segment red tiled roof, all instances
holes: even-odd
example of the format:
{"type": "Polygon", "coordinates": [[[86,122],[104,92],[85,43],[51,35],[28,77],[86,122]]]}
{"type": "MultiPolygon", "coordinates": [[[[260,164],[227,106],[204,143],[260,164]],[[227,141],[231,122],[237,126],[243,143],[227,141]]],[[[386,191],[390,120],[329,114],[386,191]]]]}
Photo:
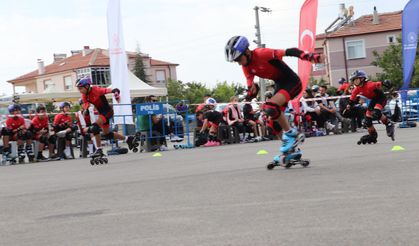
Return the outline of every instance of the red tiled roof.
{"type": "Polygon", "coordinates": [[[169,65],[173,65],[177,66],[180,64],[176,64],[163,61],[152,59],[151,58],[151,62],[150,62],[152,66],[156,66],[169,65]]]}
{"type": "Polygon", "coordinates": [[[322,34],[316,35],[317,39],[326,38],[324,37],[330,38],[359,35],[366,34],[382,32],[391,31],[396,31],[402,29],[402,11],[395,11],[397,12],[379,13],[379,24],[373,24],[373,15],[366,15],[362,16],[351,23],[347,24],[338,30],[330,34],[322,34]]]}
{"type": "MultiPolygon", "coordinates": [[[[38,70],[33,71],[8,81],[10,83],[22,82],[27,80],[34,79],[38,76],[42,76],[61,72],[70,71],[76,69],[87,67],[102,66],[109,66],[110,64],[108,54],[108,50],[98,48],[91,50],[87,55],[83,56],[82,53],[76,54],[57,62],[55,62],[49,65],[45,66],[45,73],[41,75],[38,75],[38,70]]],[[[151,59],[151,65],[179,65],[175,64],[151,59]]],[[[127,52],[130,58],[134,52],[127,52]]]]}

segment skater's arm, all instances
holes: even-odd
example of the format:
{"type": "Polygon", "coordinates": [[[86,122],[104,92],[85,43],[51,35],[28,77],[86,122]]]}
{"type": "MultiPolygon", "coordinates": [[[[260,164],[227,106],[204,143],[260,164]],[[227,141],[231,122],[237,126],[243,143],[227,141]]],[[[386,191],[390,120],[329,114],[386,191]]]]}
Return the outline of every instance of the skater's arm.
{"type": "Polygon", "coordinates": [[[322,62],[321,55],[317,53],[306,52],[301,50],[297,48],[290,48],[286,50],[285,51],[285,56],[291,56],[299,58],[299,59],[308,61],[316,63],[320,63],[322,62]]]}

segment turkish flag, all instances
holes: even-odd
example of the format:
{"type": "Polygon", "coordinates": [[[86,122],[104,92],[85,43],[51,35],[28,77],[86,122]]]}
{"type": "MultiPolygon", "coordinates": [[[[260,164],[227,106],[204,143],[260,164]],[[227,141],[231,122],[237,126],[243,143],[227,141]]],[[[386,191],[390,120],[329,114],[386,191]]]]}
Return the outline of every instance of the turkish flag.
{"type": "MultiPolygon", "coordinates": [[[[316,26],[317,16],[318,0],[306,0],[303,5],[300,12],[300,21],[298,47],[301,50],[309,52],[314,52],[316,37],[316,26]]],[[[292,102],[293,107],[295,111],[293,112],[299,113],[300,103],[299,105],[299,100],[302,96],[302,92],[306,89],[308,83],[309,77],[312,71],[312,63],[308,61],[304,61],[300,59],[298,62],[298,74],[300,79],[302,83],[302,91],[292,102]]]]}

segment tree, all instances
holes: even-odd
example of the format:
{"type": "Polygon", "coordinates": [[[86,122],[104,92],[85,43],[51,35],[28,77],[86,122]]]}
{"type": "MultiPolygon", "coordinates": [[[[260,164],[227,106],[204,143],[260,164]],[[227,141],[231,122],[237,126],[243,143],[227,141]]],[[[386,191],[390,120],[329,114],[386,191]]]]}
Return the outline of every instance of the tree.
{"type": "Polygon", "coordinates": [[[236,95],[235,88],[234,84],[228,84],[225,80],[224,82],[218,83],[217,84],[212,93],[213,97],[218,101],[216,102],[229,102],[231,97],[235,95],[236,95]]]}
{"type": "Polygon", "coordinates": [[[167,84],[167,88],[169,100],[170,101],[183,99],[185,91],[185,87],[182,81],[173,80],[169,79],[167,84]]]}
{"type": "Polygon", "coordinates": [[[143,81],[147,83],[150,83],[150,81],[148,78],[148,77],[145,72],[145,67],[141,53],[138,45],[137,43],[137,48],[135,60],[134,70],[134,74],[143,81]]]}
{"type": "Polygon", "coordinates": [[[187,82],[185,88],[185,95],[184,99],[189,100],[187,101],[191,104],[198,104],[203,102],[203,99],[206,94],[211,94],[211,93],[210,89],[206,88],[205,85],[199,82],[187,82]]]}
{"type": "MultiPolygon", "coordinates": [[[[380,54],[376,51],[373,51],[373,54],[376,60],[371,64],[378,67],[383,68],[383,73],[378,74],[376,79],[382,81],[385,79],[389,79],[392,81],[394,88],[398,89],[402,86],[403,82],[402,49],[401,37],[399,37],[396,44],[392,44],[382,53],[384,54],[380,54]]],[[[412,79],[410,85],[411,87],[415,87],[419,85],[419,73],[413,72],[412,79]]],[[[416,55],[415,69],[413,70],[416,71],[419,67],[418,56],[418,52],[416,55]]]]}

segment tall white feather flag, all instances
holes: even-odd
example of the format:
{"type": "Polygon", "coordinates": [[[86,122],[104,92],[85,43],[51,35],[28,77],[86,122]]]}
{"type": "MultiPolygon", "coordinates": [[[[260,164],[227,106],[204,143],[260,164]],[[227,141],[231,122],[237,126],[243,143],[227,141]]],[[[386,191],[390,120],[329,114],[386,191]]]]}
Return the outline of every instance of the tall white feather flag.
{"type": "Polygon", "coordinates": [[[118,103],[113,97],[114,113],[114,122],[117,124],[133,124],[130,93],[128,77],[127,55],[125,51],[123,33],[121,16],[120,11],[120,0],[109,0],[108,4],[107,15],[108,36],[110,65],[111,71],[111,76],[112,88],[118,88],[120,91],[120,100],[118,103]],[[126,116],[124,117],[117,117],[119,116],[126,116]]]}

